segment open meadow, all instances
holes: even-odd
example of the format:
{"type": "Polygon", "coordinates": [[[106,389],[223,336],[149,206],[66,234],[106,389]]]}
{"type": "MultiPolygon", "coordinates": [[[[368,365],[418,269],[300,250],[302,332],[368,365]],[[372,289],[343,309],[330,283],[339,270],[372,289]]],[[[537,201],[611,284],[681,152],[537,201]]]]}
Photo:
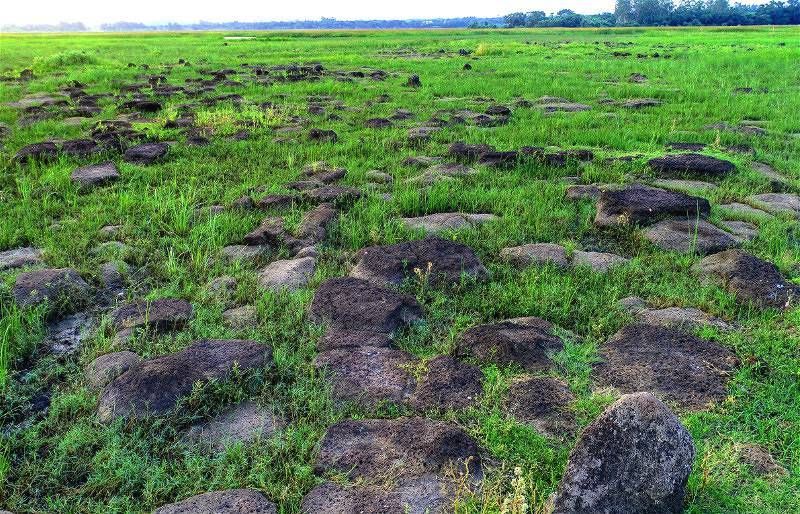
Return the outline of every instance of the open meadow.
{"type": "Polygon", "coordinates": [[[0,34],[0,510],[22,513],[194,512],[369,513],[479,512],[484,513],[601,512],[800,513],[800,28],[736,28],[75,34],[0,34]],[[224,499],[241,510],[223,510],[213,495],[170,506],[200,493],[238,489],[224,499]]]}

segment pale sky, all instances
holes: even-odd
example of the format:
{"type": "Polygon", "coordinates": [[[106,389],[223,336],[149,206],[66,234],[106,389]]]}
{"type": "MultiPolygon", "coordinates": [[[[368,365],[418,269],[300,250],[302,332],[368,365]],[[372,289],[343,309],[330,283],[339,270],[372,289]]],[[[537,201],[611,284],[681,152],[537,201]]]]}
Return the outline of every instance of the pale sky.
{"type": "Polygon", "coordinates": [[[0,24],[45,24],[61,22],[82,22],[91,27],[107,22],[128,21],[145,23],[215,21],[243,21],[312,20],[327,17],[342,19],[397,19],[442,18],[468,16],[491,17],[518,11],[542,10],[549,13],[564,9],[571,9],[580,13],[594,13],[613,10],[614,0],[380,0],[179,0],[1,0],[0,5],[0,24]]]}

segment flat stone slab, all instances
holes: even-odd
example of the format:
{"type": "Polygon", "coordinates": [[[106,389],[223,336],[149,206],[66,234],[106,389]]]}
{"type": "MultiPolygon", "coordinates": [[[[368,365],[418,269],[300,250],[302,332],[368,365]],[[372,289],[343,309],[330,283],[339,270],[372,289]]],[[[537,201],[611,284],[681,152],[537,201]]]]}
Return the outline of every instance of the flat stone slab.
{"type": "Polygon", "coordinates": [[[273,413],[270,409],[259,406],[255,401],[245,401],[226,410],[209,420],[192,425],[184,435],[184,439],[188,444],[207,446],[216,451],[222,451],[229,445],[239,443],[248,443],[258,439],[265,439],[270,437],[278,431],[283,425],[283,421],[273,413]]]}
{"type": "Polygon", "coordinates": [[[152,164],[164,158],[167,154],[170,146],[166,143],[145,143],[128,148],[123,155],[123,159],[127,162],[138,164],[152,164]]]}
{"type": "Polygon", "coordinates": [[[767,163],[759,162],[754,161],[751,166],[753,170],[767,180],[774,192],[781,192],[791,187],[791,184],[785,175],[784,176],[767,163]]]}
{"type": "Polygon", "coordinates": [[[623,265],[629,262],[629,259],[615,254],[603,252],[577,251],[577,250],[572,253],[572,266],[587,266],[597,273],[606,273],[615,267],[623,265]]]}
{"type": "Polygon", "coordinates": [[[236,330],[254,327],[258,324],[258,312],[255,306],[248,305],[232,308],[227,310],[222,313],[223,323],[227,328],[236,329],[236,330]]]}
{"type": "Polygon", "coordinates": [[[455,485],[451,481],[432,474],[428,474],[412,480],[404,480],[402,484],[388,487],[381,485],[365,485],[345,486],[331,482],[326,482],[313,489],[304,497],[301,507],[302,514],[343,514],[348,513],[371,514],[427,514],[448,512],[452,510],[455,494],[455,485]]]}
{"type": "Polygon", "coordinates": [[[689,219],[695,219],[699,217],[706,217],[710,212],[710,205],[708,201],[699,197],[687,195],[679,192],[669,191],[642,185],[636,184],[618,189],[608,189],[603,191],[598,201],[595,222],[596,226],[605,227],[618,225],[635,224],[647,225],[669,217],[685,217],[689,219]]]}
{"type": "Polygon", "coordinates": [[[553,334],[553,325],[545,320],[533,317],[511,319],[473,327],[464,332],[457,340],[455,352],[458,357],[471,357],[483,362],[497,363],[503,365],[516,364],[529,371],[547,371],[552,365],[551,355],[563,350],[564,344],[559,337],[553,334]]]}
{"type": "Polygon", "coordinates": [[[691,332],[704,327],[712,327],[722,331],[729,331],[734,329],[735,327],[721,319],[696,308],[690,307],[649,308],[643,299],[636,297],[629,297],[619,301],[618,306],[633,315],[637,323],[663,326],[669,328],[691,332]]]}
{"type": "Polygon", "coordinates": [[[483,374],[479,368],[459,361],[450,356],[438,356],[427,363],[426,370],[424,374],[418,381],[414,392],[409,401],[412,406],[419,410],[455,410],[467,408],[476,404],[483,393],[483,374]]]}
{"type": "Polygon", "coordinates": [[[500,253],[500,257],[504,260],[516,266],[523,267],[534,265],[539,265],[552,264],[556,266],[565,268],[569,266],[569,261],[566,250],[563,246],[551,243],[534,243],[513,247],[503,248],[500,253]]]}
{"type": "Polygon", "coordinates": [[[95,187],[105,185],[115,181],[121,177],[115,164],[111,160],[103,163],[95,165],[91,165],[78,168],[72,172],[71,177],[72,181],[77,183],[80,187],[87,188],[95,187]]]}
{"type": "Polygon", "coordinates": [[[750,217],[754,216],[759,217],[773,218],[773,216],[767,212],[749,205],[737,202],[734,202],[726,204],[721,204],[720,208],[724,209],[735,215],[740,216],[750,217]]]}
{"type": "Polygon", "coordinates": [[[430,474],[443,476],[452,468],[463,471],[468,464],[471,476],[479,476],[481,472],[481,461],[477,443],[459,427],[448,422],[415,417],[393,419],[369,419],[340,421],[329,428],[322,440],[315,466],[316,472],[342,472],[354,480],[360,478],[371,480],[381,477],[393,477],[399,485],[409,480],[430,474]]]}
{"type": "Polygon", "coordinates": [[[757,225],[748,222],[731,220],[726,220],[721,224],[741,242],[747,242],[751,241],[757,237],[760,231],[757,225]]]}
{"type": "Polygon", "coordinates": [[[552,501],[551,514],[573,514],[579,512],[610,512],[631,514],[664,513],[678,513],[683,511],[686,485],[695,457],[695,447],[690,434],[668,407],[647,392],[624,396],[610,406],[583,431],[570,454],[565,472],[552,501]]]}
{"type": "Polygon", "coordinates": [[[704,176],[722,178],[730,174],[736,170],[735,164],[729,161],[701,154],[693,153],[686,153],[684,154],[667,155],[667,156],[652,159],[647,163],[654,172],[667,175],[704,176]]]}
{"type": "Polygon", "coordinates": [[[274,261],[261,270],[258,275],[258,281],[261,287],[275,291],[284,290],[293,291],[305,287],[313,276],[316,265],[316,259],[312,257],[304,257],[295,259],[274,261]]]}
{"type": "Polygon", "coordinates": [[[249,489],[236,489],[232,490],[217,491],[205,493],[191,497],[179,502],[162,506],[155,510],[153,514],[273,514],[277,514],[277,508],[275,504],[267,500],[260,492],[249,489]]]}
{"type": "Polygon", "coordinates": [[[357,263],[351,272],[351,276],[364,279],[379,285],[398,285],[407,279],[424,275],[427,280],[436,285],[455,284],[461,281],[462,275],[479,280],[487,278],[488,272],[471,248],[463,244],[435,237],[385,246],[367,247],[357,252],[356,257],[357,263]]]}
{"type": "Polygon", "coordinates": [[[76,352],[84,341],[92,335],[95,327],[95,323],[88,313],[80,312],[68,316],[62,319],[49,323],[47,327],[47,332],[44,341],[52,354],[59,355],[70,355],[76,352]]]}
{"type": "Polygon", "coordinates": [[[510,385],[507,397],[505,401],[505,408],[520,422],[531,425],[539,432],[546,436],[559,438],[573,435],[577,428],[577,424],[572,407],[575,397],[566,384],[559,380],[549,377],[532,377],[528,376],[515,381],[510,385]]]}
{"type": "Polygon", "coordinates": [[[717,284],[736,296],[739,301],[745,303],[751,302],[761,307],[770,308],[785,309],[796,302],[800,292],[800,288],[787,280],[774,264],[758,258],[742,250],[732,249],[708,256],[696,264],[693,269],[699,276],[703,280],[717,284]]]}
{"type": "Polygon", "coordinates": [[[193,315],[193,309],[190,303],[181,299],[164,298],[151,301],[142,300],[136,301],[121,306],[111,313],[112,326],[118,331],[144,328],[158,333],[173,330],[181,330],[193,315]]]}
{"type": "Polygon", "coordinates": [[[50,304],[50,310],[57,310],[63,312],[70,311],[87,303],[89,298],[90,290],[89,286],[73,268],[51,268],[20,273],[16,278],[12,291],[13,299],[22,307],[34,307],[46,303],[50,304]]]}
{"type": "Polygon", "coordinates": [[[420,217],[404,218],[400,218],[400,222],[407,228],[413,230],[422,230],[426,232],[435,234],[447,230],[456,230],[476,227],[481,225],[498,219],[496,215],[490,214],[456,213],[437,213],[420,217]]]}
{"type": "Polygon", "coordinates": [[[271,348],[255,341],[243,340],[200,340],[178,352],[148,359],[124,372],[105,387],[101,395],[98,407],[98,415],[101,421],[106,422],[118,417],[137,418],[150,414],[157,415],[163,414],[174,408],[178,401],[190,394],[196,381],[203,383],[213,380],[221,380],[226,378],[235,365],[242,371],[262,367],[272,361],[271,348]]]}
{"type": "Polygon", "coordinates": [[[555,102],[550,102],[538,104],[536,107],[547,113],[562,112],[579,112],[591,110],[591,106],[584,104],[566,101],[553,101],[555,102]]]}
{"type": "Polygon", "coordinates": [[[319,286],[309,308],[309,316],[312,321],[328,325],[334,328],[348,330],[364,330],[383,333],[392,333],[422,318],[422,308],[413,297],[376,285],[361,279],[350,277],[328,279],[319,286]]]}
{"type": "Polygon", "coordinates": [[[747,199],[755,205],[756,205],[773,214],[788,214],[796,218],[800,218],[800,196],[788,193],[764,193],[766,194],[753,195],[747,199]]]}
{"type": "Polygon", "coordinates": [[[0,271],[42,264],[42,250],[31,247],[21,247],[0,252],[0,271]]]}
{"type": "Polygon", "coordinates": [[[653,182],[655,186],[665,189],[683,191],[698,190],[704,192],[710,192],[718,189],[717,185],[712,183],[698,180],[666,179],[658,179],[653,182]]]}
{"type": "Polygon", "coordinates": [[[739,246],[741,241],[728,232],[717,227],[705,220],[668,219],[659,222],[647,228],[644,233],[645,238],[663,250],[682,253],[696,253],[703,256],[739,246]]]}
{"type": "Polygon", "coordinates": [[[87,367],[85,372],[88,385],[92,390],[99,390],[105,387],[109,383],[132,367],[136,366],[142,362],[141,357],[135,353],[130,351],[121,351],[102,355],[94,359],[87,367]]]}
{"type": "Polygon", "coordinates": [[[455,163],[438,163],[428,168],[420,175],[409,180],[412,182],[420,183],[424,185],[431,185],[442,180],[451,180],[471,176],[477,174],[477,170],[461,164],[455,163]]]}
{"type": "Polygon", "coordinates": [[[330,350],[318,354],[314,361],[316,367],[326,370],[332,384],[332,395],[336,401],[351,401],[363,406],[373,407],[383,402],[402,403],[406,402],[415,385],[412,367],[416,362],[416,357],[403,351],[382,347],[362,346],[358,347],[330,350]]]}
{"type": "Polygon", "coordinates": [[[266,245],[230,245],[222,249],[219,255],[221,260],[229,264],[237,262],[243,262],[256,263],[263,260],[269,255],[271,248],[266,245]]]}
{"type": "Polygon", "coordinates": [[[297,237],[306,241],[310,244],[316,243],[325,239],[329,226],[337,220],[339,216],[339,212],[332,204],[324,203],[319,205],[304,215],[297,230],[297,237]]]}
{"type": "Polygon", "coordinates": [[[648,391],[688,409],[703,409],[716,402],[723,400],[727,394],[727,382],[735,368],[737,360],[733,353],[716,343],[699,338],[682,331],[655,325],[633,324],[623,328],[601,347],[599,352],[602,360],[595,368],[594,376],[599,385],[613,387],[624,393],[648,391]]]}

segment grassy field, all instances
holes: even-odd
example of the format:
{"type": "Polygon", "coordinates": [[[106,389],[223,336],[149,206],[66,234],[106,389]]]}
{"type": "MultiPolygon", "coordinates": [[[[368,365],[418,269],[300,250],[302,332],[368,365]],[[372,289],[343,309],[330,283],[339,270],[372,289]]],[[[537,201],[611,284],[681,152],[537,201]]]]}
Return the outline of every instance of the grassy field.
{"type": "MultiPolygon", "coordinates": [[[[10,292],[19,269],[0,272],[0,422],[3,457],[0,468],[0,507],[16,512],[143,512],[209,490],[245,487],[259,489],[285,513],[298,512],[301,498],[320,480],[313,472],[316,445],[331,423],[349,417],[397,417],[403,407],[381,405],[376,412],[333,403],[326,380],[312,365],[321,329],[304,318],[315,288],[326,278],[347,274],[350,254],[363,247],[420,238],[422,234],[403,227],[397,218],[453,211],[497,214],[499,221],[447,235],[472,247],[490,271],[492,280],[446,289],[407,285],[426,310],[426,323],[401,337],[400,347],[423,359],[451,352],[458,335],[472,325],[521,316],[539,316],[577,335],[558,356],[553,375],[565,380],[578,398],[575,408],[579,425],[589,424],[615,396],[594,386],[589,374],[600,345],[632,318],[615,307],[619,299],[637,294],[653,305],[695,307],[739,325],[731,333],[705,329],[700,334],[734,351],[740,361],[724,401],[703,412],[679,412],[698,449],[688,488],[687,513],[800,513],[800,308],[780,312],[744,307],[720,287],[700,284],[690,268],[700,257],[662,252],[633,229],[602,231],[593,226],[594,203],[564,199],[569,176],[586,183],[625,183],[648,175],[647,159],[665,154],[665,144],[676,141],[708,143],[706,154],[732,160],[738,171],[704,194],[712,202],[711,220],[722,220],[720,205],[769,191],[769,183],[753,170],[752,161],[766,162],[787,177],[793,191],[800,187],[800,35],[796,27],[758,28],[251,33],[252,39],[223,39],[228,33],[0,35],[0,74],[15,76],[31,68],[33,80],[0,82],[0,121],[10,127],[0,150],[0,251],[25,246],[42,248],[49,267],[72,267],[96,284],[101,263],[120,258],[140,272],[147,298],[174,297],[191,301],[196,313],[184,331],[152,337],[138,335],[119,348],[104,316],[96,333],[68,358],[43,352],[44,312],[17,307],[10,292]],[[20,110],[6,105],[34,92],[51,93],[76,80],[90,93],[118,93],[122,85],[140,82],[143,75],[164,73],[172,86],[221,68],[242,69],[241,86],[218,86],[214,94],[240,94],[244,101],[207,105],[179,94],[163,100],[165,108],[133,123],[152,140],[177,141],[164,162],[143,167],[115,157],[122,179],[111,185],[84,193],[70,179],[71,170],[89,161],[63,155],[50,163],[15,164],[12,157],[24,145],[45,140],[84,138],[95,121],[119,115],[114,101],[101,100],[102,113],[76,126],[55,117],[19,127],[20,110]],[[266,215],[256,210],[227,210],[214,216],[196,214],[197,209],[230,204],[243,195],[277,193],[309,163],[322,160],[348,170],[343,183],[362,188],[367,194],[346,211],[321,246],[318,267],[309,286],[293,293],[267,291],[257,286],[255,266],[223,263],[217,256],[222,247],[239,242],[266,215]],[[96,417],[98,395],[86,386],[83,368],[100,354],[126,348],[146,357],[177,351],[197,338],[251,338],[273,346],[275,365],[265,374],[199,388],[179,411],[164,417],[102,425],[96,417]],[[406,179],[420,172],[402,163],[407,156],[444,155],[451,142],[488,143],[503,151],[528,146],[592,149],[595,160],[559,168],[529,161],[507,170],[477,166],[478,174],[424,188],[406,179]],[[191,422],[247,396],[273,406],[289,423],[279,436],[210,455],[181,443],[179,432],[191,422]],[[406,132],[444,109],[485,110],[488,104],[514,105],[516,98],[534,100],[547,94],[590,105],[591,111],[547,115],[537,108],[514,107],[509,123],[494,127],[446,126],[421,147],[408,146],[406,132]],[[555,242],[571,249],[604,250],[632,259],[606,274],[544,266],[517,269],[497,257],[502,248],[532,242],[555,242]],[[383,82],[363,78],[260,84],[241,66],[315,62],[330,70],[382,69],[390,75],[383,82]],[[236,331],[222,326],[223,303],[208,292],[207,282],[224,274],[236,277],[235,302],[257,306],[258,325],[236,331]],[[737,447],[751,443],[764,447],[789,473],[760,477],[739,459],[737,447]],[[183,130],[163,127],[188,102],[212,144],[187,146],[183,130]],[[387,115],[406,108],[415,116],[382,131],[364,127],[364,120],[387,115]],[[345,106],[318,116],[307,112],[308,97],[325,95],[345,106]],[[294,141],[275,143],[276,128],[294,124],[293,115],[304,118],[304,132],[294,141]],[[721,122],[734,125],[753,119],[767,132],[757,135],[705,128],[721,122]],[[602,99],[655,98],[663,103],[645,109],[625,109],[602,99]],[[302,135],[311,126],[337,131],[338,143],[312,143],[302,135]],[[103,246],[98,231],[106,225],[121,225],[123,247],[103,246]],[[368,170],[384,170],[395,178],[389,186],[367,185],[368,170]],[[729,145],[750,145],[755,154],[725,152],[729,145]],[[246,127],[252,137],[237,142],[228,137],[246,127]],[[405,87],[411,73],[420,75],[422,88],[405,87]],[[629,81],[631,74],[646,75],[645,83],[629,81]],[[605,159],[635,154],[630,162],[605,159]]],[[[487,473],[482,489],[458,500],[460,512],[499,512],[514,497],[524,497],[531,512],[538,512],[557,485],[575,439],[549,439],[505,413],[501,401],[518,368],[483,365],[485,394],[473,409],[434,415],[457,423],[476,439],[486,454],[487,473]]],[[[777,265],[786,276],[800,283],[800,231],[795,218],[752,217],[761,233],[744,248],[777,265]]],[[[286,215],[290,226],[298,224],[303,208],[286,215]]]]}

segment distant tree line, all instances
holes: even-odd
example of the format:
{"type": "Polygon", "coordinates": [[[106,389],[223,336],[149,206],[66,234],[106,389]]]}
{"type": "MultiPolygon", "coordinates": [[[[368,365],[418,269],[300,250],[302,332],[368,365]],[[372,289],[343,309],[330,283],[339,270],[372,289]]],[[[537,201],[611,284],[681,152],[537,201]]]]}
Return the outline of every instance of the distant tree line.
{"type": "Polygon", "coordinates": [[[726,0],[681,0],[677,5],[671,0],[616,0],[615,12],[590,15],[582,15],[569,10],[562,10],[549,16],[542,11],[522,12],[513,13],[504,17],[505,27],[577,27],[644,26],[759,25],[783,25],[800,24],[800,0],[773,1],[762,5],[731,4],[726,0]]]}
{"type": "MultiPolygon", "coordinates": [[[[467,17],[405,20],[341,20],[324,17],[318,20],[244,22],[211,22],[203,21],[187,24],[172,23],[153,25],[136,22],[122,21],[100,25],[100,30],[114,32],[147,31],[166,30],[170,31],[207,30],[256,30],[337,29],[404,29],[427,28],[495,28],[504,26],[504,19],[499,17],[493,18],[467,17]]],[[[60,32],[87,31],[86,27],[80,23],[74,24],[62,23],[54,25],[4,26],[0,30],[11,32],[60,32]]]]}

